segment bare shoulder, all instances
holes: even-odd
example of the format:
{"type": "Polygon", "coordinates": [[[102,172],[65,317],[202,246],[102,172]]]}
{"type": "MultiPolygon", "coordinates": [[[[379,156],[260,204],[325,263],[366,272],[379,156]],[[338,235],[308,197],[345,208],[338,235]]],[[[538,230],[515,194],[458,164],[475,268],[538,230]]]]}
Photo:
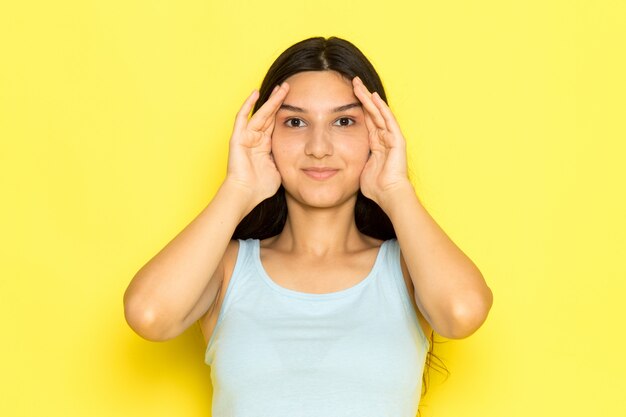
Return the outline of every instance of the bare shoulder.
{"type": "Polygon", "coordinates": [[[239,248],[239,244],[238,240],[231,240],[228,244],[219,267],[222,271],[219,277],[220,281],[216,296],[213,302],[207,311],[198,321],[200,327],[205,340],[206,345],[210,339],[217,321],[222,302],[236,263],[239,248]]]}
{"type": "Polygon", "coordinates": [[[404,258],[401,253],[400,260],[401,258],[401,265],[403,276],[407,289],[407,290],[411,297],[412,304],[424,333],[428,337],[432,332],[432,328],[419,309],[417,305],[415,294],[414,286],[412,281],[404,258]]]}

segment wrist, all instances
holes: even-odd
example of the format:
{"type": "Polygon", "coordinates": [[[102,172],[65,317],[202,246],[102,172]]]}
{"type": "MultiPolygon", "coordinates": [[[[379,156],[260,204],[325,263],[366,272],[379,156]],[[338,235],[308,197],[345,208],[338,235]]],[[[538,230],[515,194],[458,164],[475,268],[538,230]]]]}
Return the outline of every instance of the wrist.
{"type": "Polygon", "coordinates": [[[398,183],[386,189],[379,195],[377,203],[391,219],[394,215],[395,211],[413,200],[418,200],[413,186],[408,179],[398,183]]]}
{"type": "Polygon", "coordinates": [[[219,188],[214,199],[220,200],[229,205],[232,213],[237,216],[239,222],[259,203],[255,197],[255,190],[244,184],[232,179],[226,178],[219,188]]]}

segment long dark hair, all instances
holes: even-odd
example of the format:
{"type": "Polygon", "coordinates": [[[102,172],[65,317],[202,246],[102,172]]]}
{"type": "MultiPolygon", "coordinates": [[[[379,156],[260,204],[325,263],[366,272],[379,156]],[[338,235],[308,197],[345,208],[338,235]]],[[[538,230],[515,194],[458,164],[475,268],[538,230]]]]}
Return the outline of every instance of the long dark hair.
{"type": "MultiPolygon", "coordinates": [[[[320,37],[313,37],[294,44],[283,52],[270,67],[259,90],[260,95],[253,109],[253,114],[267,101],[273,88],[295,74],[306,71],[336,71],[351,81],[355,76],[359,76],[369,91],[378,93],[386,103],[387,99],[381,80],[371,63],[357,47],[348,41],[335,37],[326,38],[320,37]]],[[[233,239],[264,239],[280,234],[287,219],[287,208],[284,189],[281,185],[275,195],[261,202],[240,222],[233,234],[233,239]]],[[[387,240],[396,237],[391,221],[382,209],[373,201],[358,191],[355,207],[355,220],[358,230],[363,234],[382,240],[387,240]]]]}

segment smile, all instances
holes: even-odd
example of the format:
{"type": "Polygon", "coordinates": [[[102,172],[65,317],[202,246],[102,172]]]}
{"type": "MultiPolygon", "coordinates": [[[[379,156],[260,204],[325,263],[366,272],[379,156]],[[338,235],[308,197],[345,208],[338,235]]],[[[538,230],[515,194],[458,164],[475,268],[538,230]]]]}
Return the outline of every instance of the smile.
{"type": "Polygon", "coordinates": [[[302,170],[308,176],[314,179],[319,180],[324,180],[329,178],[335,175],[338,171],[337,169],[325,168],[310,168],[302,170]]]}

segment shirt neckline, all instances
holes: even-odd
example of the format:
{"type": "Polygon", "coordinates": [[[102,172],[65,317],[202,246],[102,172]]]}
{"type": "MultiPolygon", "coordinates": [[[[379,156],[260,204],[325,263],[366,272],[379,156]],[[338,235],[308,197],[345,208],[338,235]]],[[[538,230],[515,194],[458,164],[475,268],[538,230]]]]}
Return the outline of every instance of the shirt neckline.
{"type": "Polygon", "coordinates": [[[291,297],[309,300],[326,300],[342,298],[358,291],[375,278],[385,253],[388,240],[384,241],[379,248],[374,264],[366,277],[356,284],[343,290],[327,293],[310,293],[293,290],[282,286],[273,281],[262,264],[260,257],[260,240],[255,239],[253,249],[253,254],[254,262],[260,274],[263,281],[272,289],[284,295],[291,297]]]}

